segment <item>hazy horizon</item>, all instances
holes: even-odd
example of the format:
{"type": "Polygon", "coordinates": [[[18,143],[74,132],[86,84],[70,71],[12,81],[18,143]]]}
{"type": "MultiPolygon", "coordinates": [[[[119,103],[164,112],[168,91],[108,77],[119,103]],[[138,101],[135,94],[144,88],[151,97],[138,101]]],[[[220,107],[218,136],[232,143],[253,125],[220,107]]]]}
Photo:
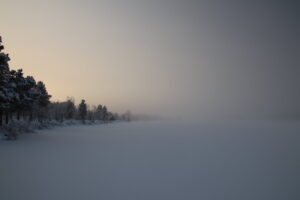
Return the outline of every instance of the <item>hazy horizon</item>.
{"type": "Polygon", "coordinates": [[[90,105],[105,104],[114,112],[123,112],[130,109],[133,113],[154,114],[174,117],[183,116],[209,117],[213,116],[248,117],[260,118],[266,116],[300,118],[300,69],[299,62],[300,48],[299,1],[292,1],[202,1],[191,0],[183,1],[157,1],[139,1],[135,0],[121,1],[27,1],[1,0],[0,20],[2,28],[0,34],[3,38],[6,53],[10,54],[11,59],[10,64],[11,69],[23,68],[25,75],[31,75],[45,83],[53,101],[57,100],[64,101],[68,95],[74,97],[78,104],[83,97],[90,105]]]}

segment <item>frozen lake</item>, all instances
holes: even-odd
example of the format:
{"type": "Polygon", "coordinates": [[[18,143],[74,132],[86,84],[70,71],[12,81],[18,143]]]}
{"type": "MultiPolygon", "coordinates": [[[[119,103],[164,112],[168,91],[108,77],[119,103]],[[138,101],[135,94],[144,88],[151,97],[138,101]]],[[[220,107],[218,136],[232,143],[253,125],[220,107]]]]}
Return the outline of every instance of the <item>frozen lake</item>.
{"type": "Polygon", "coordinates": [[[49,130],[40,131],[36,134],[23,135],[16,141],[0,141],[0,200],[100,200],[223,200],[300,200],[300,122],[286,122],[238,121],[240,122],[188,123],[160,122],[142,122],[116,123],[103,125],[60,127],[49,130]]]}

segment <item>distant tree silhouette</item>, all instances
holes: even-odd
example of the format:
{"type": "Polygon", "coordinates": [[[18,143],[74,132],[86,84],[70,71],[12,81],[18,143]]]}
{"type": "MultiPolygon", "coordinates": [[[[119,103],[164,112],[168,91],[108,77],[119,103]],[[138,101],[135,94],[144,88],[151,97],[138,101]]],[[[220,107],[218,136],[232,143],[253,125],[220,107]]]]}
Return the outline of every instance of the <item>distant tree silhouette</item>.
{"type": "Polygon", "coordinates": [[[87,113],[87,106],[85,102],[85,100],[82,100],[80,104],[79,105],[79,109],[78,107],[79,113],[80,118],[84,124],[85,122],[85,121],[87,113]]]}
{"type": "Polygon", "coordinates": [[[68,97],[66,104],[66,119],[71,120],[69,119],[74,119],[76,112],[76,107],[74,102],[74,98],[70,98],[68,97]]]}
{"type": "Polygon", "coordinates": [[[126,111],[125,113],[121,115],[121,117],[122,119],[127,121],[131,121],[132,116],[131,111],[126,111]]]}
{"type": "Polygon", "coordinates": [[[103,119],[104,121],[108,120],[108,111],[106,106],[103,106],[102,111],[103,115],[103,119]]]}
{"type": "Polygon", "coordinates": [[[100,103],[97,107],[95,113],[96,111],[95,115],[98,120],[103,120],[103,110],[101,109],[103,109],[101,104],[100,103]]]}

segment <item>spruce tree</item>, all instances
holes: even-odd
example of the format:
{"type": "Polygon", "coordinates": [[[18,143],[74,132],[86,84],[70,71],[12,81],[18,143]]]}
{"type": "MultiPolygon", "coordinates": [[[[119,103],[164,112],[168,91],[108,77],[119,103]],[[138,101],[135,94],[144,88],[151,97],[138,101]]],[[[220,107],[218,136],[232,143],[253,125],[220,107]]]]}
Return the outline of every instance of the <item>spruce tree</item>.
{"type": "Polygon", "coordinates": [[[51,95],[49,95],[46,89],[45,85],[42,81],[38,81],[36,85],[36,89],[39,94],[38,95],[36,103],[36,110],[38,117],[39,121],[42,122],[45,117],[47,111],[47,107],[50,102],[50,99],[51,95]]]}
{"type": "Polygon", "coordinates": [[[37,91],[38,89],[39,95],[37,101],[38,101],[38,105],[42,107],[46,107],[50,102],[51,95],[49,95],[46,89],[45,85],[42,81],[38,81],[37,86],[36,84],[37,91]]]}

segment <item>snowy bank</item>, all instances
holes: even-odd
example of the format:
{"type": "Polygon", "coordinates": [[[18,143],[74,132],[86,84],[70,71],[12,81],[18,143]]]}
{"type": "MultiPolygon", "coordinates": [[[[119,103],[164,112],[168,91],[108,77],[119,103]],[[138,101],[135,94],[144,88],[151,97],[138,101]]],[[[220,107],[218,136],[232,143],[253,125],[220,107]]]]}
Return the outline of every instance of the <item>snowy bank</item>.
{"type": "Polygon", "coordinates": [[[37,130],[48,129],[55,127],[67,126],[82,125],[95,125],[99,124],[112,123],[112,121],[104,121],[100,120],[88,121],[88,120],[83,123],[81,120],[65,120],[61,122],[59,122],[55,120],[41,121],[43,122],[39,121],[36,120],[31,122],[19,120],[12,120],[6,125],[2,125],[4,126],[0,128],[0,138],[2,139],[15,140],[19,134],[33,133],[37,130]]]}

